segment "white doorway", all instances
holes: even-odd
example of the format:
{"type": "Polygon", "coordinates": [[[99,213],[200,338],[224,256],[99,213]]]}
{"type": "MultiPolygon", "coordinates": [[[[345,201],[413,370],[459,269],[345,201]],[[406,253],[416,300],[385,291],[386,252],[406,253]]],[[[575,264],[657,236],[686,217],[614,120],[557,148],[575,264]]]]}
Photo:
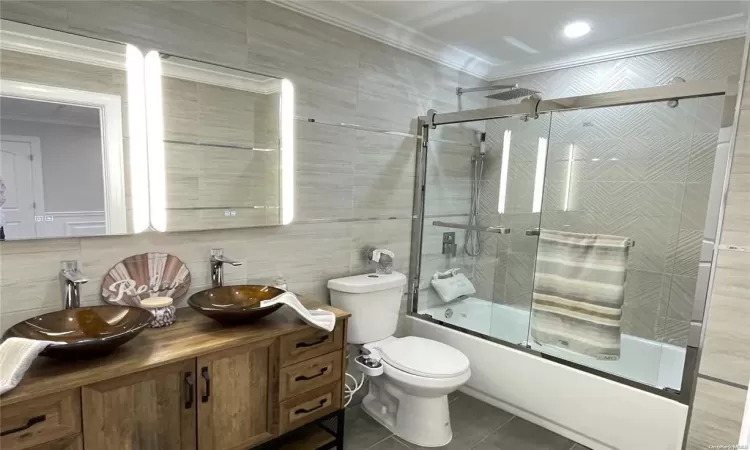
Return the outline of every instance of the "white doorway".
{"type": "Polygon", "coordinates": [[[40,142],[37,137],[3,135],[0,141],[0,177],[5,185],[5,202],[2,206],[2,213],[4,220],[4,231],[6,240],[29,239],[36,237],[36,225],[35,218],[37,210],[44,211],[40,142]]]}

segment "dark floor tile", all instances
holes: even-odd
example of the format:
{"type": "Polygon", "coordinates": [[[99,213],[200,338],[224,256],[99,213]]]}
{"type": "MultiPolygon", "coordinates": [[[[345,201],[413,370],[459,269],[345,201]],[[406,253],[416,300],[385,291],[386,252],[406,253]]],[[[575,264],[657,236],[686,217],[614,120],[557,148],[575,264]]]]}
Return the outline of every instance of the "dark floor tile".
{"type": "Polygon", "coordinates": [[[408,450],[408,447],[407,447],[399,441],[393,437],[387,439],[380,442],[376,445],[367,450],[408,450]]]}
{"type": "MultiPolygon", "coordinates": [[[[453,431],[453,439],[448,445],[437,448],[444,450],[465,450],[471,448],[511,419],[511,414],[464,394],[460,393],[450,405],[451,426],[453,431]]],[[[423,449],[426,448],[409,443],[405,443],[410,449],[423,449]]]]}
{"type": "Polygon", "coordinates": [[[392,433],[372,418],[359,406],[346,409],[345,430],[345,450],[362,450],[367,449],[391,435],[392,433]]]}
{"type": "Polygon", "coordinates": [[[575,442],[546,429],[517,417],[513,419],[487,438],[474,448],[474,450],[570,450],[575,442]]]}

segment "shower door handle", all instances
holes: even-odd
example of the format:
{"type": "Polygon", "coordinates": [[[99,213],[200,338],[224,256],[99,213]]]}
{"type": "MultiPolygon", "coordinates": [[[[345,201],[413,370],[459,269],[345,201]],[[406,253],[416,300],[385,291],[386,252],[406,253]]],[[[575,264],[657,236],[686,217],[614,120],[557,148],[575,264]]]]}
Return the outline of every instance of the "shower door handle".
{"type": "Polygon", "coordinates": [[[504,234],[508,234],[512,231],[510,230],[512,229],[499,226],[488,226],[485,231],[493,233],[504,234]]]}
{"type": "Polygon", "coordinates": [[[537,227],[537,229],[528,229],[525,231],[525,235],[528,236],[538,236],[540,235],[540,231],[537,227]]]}

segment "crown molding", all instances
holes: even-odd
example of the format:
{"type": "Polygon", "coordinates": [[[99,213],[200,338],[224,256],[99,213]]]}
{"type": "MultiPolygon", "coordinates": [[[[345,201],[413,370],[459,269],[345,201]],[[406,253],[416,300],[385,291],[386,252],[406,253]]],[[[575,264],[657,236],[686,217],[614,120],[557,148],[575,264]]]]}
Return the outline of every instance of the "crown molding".
{"type": "Polygon", "coordinates": [[[550,63],[545,63],[522,65],[495,66],[489,73],[488,78],[493,82],[511,78],[564,69],[638,56],[717,42],[738,38],[744,38],[746,33],[744,26],[738,29],[732,29],[716,33],[693,37],[689,37],[676,41],[662,42],[645,45],[634,45],[615,51],[608,51],[587,55],[580,55],[569,58],[562,58],[550,63]]]}
{"type": "Polygon", "coordinates": [[[486,80],[495,63],[435,39],[397,22],[383,17],[356,6],[353,2],[333,1],[265,0],[271,3],[380,42],[474,76],[486,80]]]}
{"type": "Polygon", "coordinates": [[[485,80],[491,81],[574,67],[726,40],[745,36],[746,19],[742,14],[719,18],[659,31],[652,33],[649,41],[637,44],[624,44],[617,49],[585,54],[538,63],[518,64],[503,64],[498,61],[491,61],[445,43],[390,19],[383,17],[357,6],[355,2],[300,0],[265,0],[271,3],[380,42],[485,80]]]}

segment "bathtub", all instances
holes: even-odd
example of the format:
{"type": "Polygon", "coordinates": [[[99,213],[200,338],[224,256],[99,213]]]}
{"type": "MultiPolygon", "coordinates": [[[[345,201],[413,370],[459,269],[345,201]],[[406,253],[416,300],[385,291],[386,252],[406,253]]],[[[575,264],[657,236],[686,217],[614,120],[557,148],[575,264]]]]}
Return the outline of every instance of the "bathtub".
{"type": "MultiPolygon", "coordinates": [[[[406,318],[406,329],[410,334],[440,341],[461,350],[471,361],[472,377],[462,391],[572,439],[596,450],[677,450],[681,448],[688,410],[687,406],[676,401],[566,366],[547,359],[415,317],[406,318]]],[[[560,349],[543,348],[532,342],[532,349],[640,382],[657,386],[679,389],[685,356],[684,349],[623,334],[621,356],[618,361],[601,361],[560,349]]],[[[527,341],[528,311],[474,298],[468,299],[425,309],[421,313],[450,324],[512,343],[527,341]]]]}
{"type": "MultiPolygon", "coordinates": [[[[621,337],[621,356],[619,360],[613,361],[599,360],[562,349],[551,347],[543,347],[533,342],[529,342],[532,350],[543,351],[547,354],[659,388],[671,388],[680,391],[686,349],[671,345],[624,334],[621,337]]],[[[529,325],[529,311],[504,305],[496,304],[486,300],[475,298],[468,298],[448,304],[425,309],[422,313],[431,315],[438,320],[512,343],[526,342],[529,325]]]]}

